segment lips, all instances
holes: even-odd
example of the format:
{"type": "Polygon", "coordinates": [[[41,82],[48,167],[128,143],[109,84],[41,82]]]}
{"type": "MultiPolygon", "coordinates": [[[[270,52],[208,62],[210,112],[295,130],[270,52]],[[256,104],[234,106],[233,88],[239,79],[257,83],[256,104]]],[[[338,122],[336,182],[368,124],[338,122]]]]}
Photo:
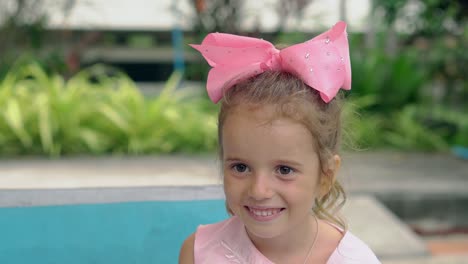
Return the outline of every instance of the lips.
{"type": "Polygon", "coordinates": [[[274,207],[269,208],[265,207],[255,207],[245,206],[245,208],[248,212],[251,217],[258,221],[264,222],[265,221],[270,221],[280,216],[281,214],[285,209],[286,208],[274,207]]]}

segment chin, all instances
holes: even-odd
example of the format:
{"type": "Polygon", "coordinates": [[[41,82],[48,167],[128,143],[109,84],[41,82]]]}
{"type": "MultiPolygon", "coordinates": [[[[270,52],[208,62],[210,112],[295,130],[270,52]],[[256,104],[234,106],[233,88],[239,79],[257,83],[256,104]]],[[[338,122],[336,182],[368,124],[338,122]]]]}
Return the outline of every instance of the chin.
{"type": "MultiPolygon", "coordinates": [[[[253,235],[259,238],[267,239],[269,238],[273,238],[281,234],[281,230],[282,230],[279,224],[280,221],[276,221],[268,223],[260,223],[253,220],[250,216],[245,214],[240,214],[242,215],[238,215],[238,216],[244,224],[246,229],[247,230],[249,234],[253,235]]],[[[278,220],[280,219],[275,219],[278,220]]]]}
{"type": "Polygon", "coordinates": [[[280,235],[279,229],[272,226],[268,228],[264,228],[252,227],[246,226],[246,228],[249,234],[253,235],[259,238],[266,239],[268,239],[276,237],[280,235]]]}

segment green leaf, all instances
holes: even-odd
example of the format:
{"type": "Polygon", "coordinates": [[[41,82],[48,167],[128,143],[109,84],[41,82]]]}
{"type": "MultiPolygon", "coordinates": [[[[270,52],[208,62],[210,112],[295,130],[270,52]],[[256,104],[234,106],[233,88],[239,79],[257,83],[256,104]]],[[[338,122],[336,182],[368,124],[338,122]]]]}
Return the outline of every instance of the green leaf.
{"type": "Polygon", "coordinates": [[[32,139],[25,129],[24,124],[23,115],[20,106],[18,102],[14,97],[7,101],[5,112],[3,114],[5,120],[9,127],[14,133],[16,137],[20,140],[23,146],[28,147],[32,146],[32,139]]]}

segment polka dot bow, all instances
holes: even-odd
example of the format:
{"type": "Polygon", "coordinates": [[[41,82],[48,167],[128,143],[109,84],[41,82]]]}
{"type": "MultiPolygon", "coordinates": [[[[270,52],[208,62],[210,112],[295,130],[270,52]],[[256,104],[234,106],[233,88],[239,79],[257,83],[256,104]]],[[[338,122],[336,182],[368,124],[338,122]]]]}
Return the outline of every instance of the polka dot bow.
{"type": "Polygon", "coordinates": [[[190,45],[200,52],[212,68],[208,74],[207,85],[208,95],[215,104],[223,97],[223,88],[229,88],[241,81],[257,75],[269,70],[279,70],[289,72],[300,78],[309,86],[319,91],[322,99],[327,103],[335,97],[340,88],[351,90],[351,68],[349,54],[349,49],[346,31],[346,22],[340,21],[329,30],[306,42],[294,45],[281,50],[276,49],[270,42],[260,39],[222,33],[209,33],[200,45],[190,45]]]}

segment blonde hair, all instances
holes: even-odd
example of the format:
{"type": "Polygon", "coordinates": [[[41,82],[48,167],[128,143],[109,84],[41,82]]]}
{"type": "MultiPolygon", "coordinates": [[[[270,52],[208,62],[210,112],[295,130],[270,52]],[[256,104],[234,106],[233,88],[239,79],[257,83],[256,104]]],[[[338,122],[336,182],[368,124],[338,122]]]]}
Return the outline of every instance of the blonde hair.
{"type": "MultiPolygon", "coordinates": [[[[223,161],[222,130],[225,120],[229,113],[239,105],[263,106],[264,105],[275,106],[277,117],[288,117],[301,123],[311,132],[320,161],[320,168],[323,175],[327,175],[333,169],[330,161],[334,155],[339,153],[341,137],[341,122],[342,98],[340,93],[329,103],[323,102],[318,91],[309,87],[301,80],[289,73],[274,71],[268,71],[259,75],[236,84],[225,92],[221,105],[218,120],[218,131],[219,153],[220,160],[223,161]]],[[[328,192],[315,200],[315,205],[312,209],[319,218],[328,220],[346,230],[346,224],[336,213],[346,202],[346,195],[342,186],[338,181],[334,181],[328,192]]],[[[231,210],[227,207],[228,212],[232,214],[231,210]]]]}

